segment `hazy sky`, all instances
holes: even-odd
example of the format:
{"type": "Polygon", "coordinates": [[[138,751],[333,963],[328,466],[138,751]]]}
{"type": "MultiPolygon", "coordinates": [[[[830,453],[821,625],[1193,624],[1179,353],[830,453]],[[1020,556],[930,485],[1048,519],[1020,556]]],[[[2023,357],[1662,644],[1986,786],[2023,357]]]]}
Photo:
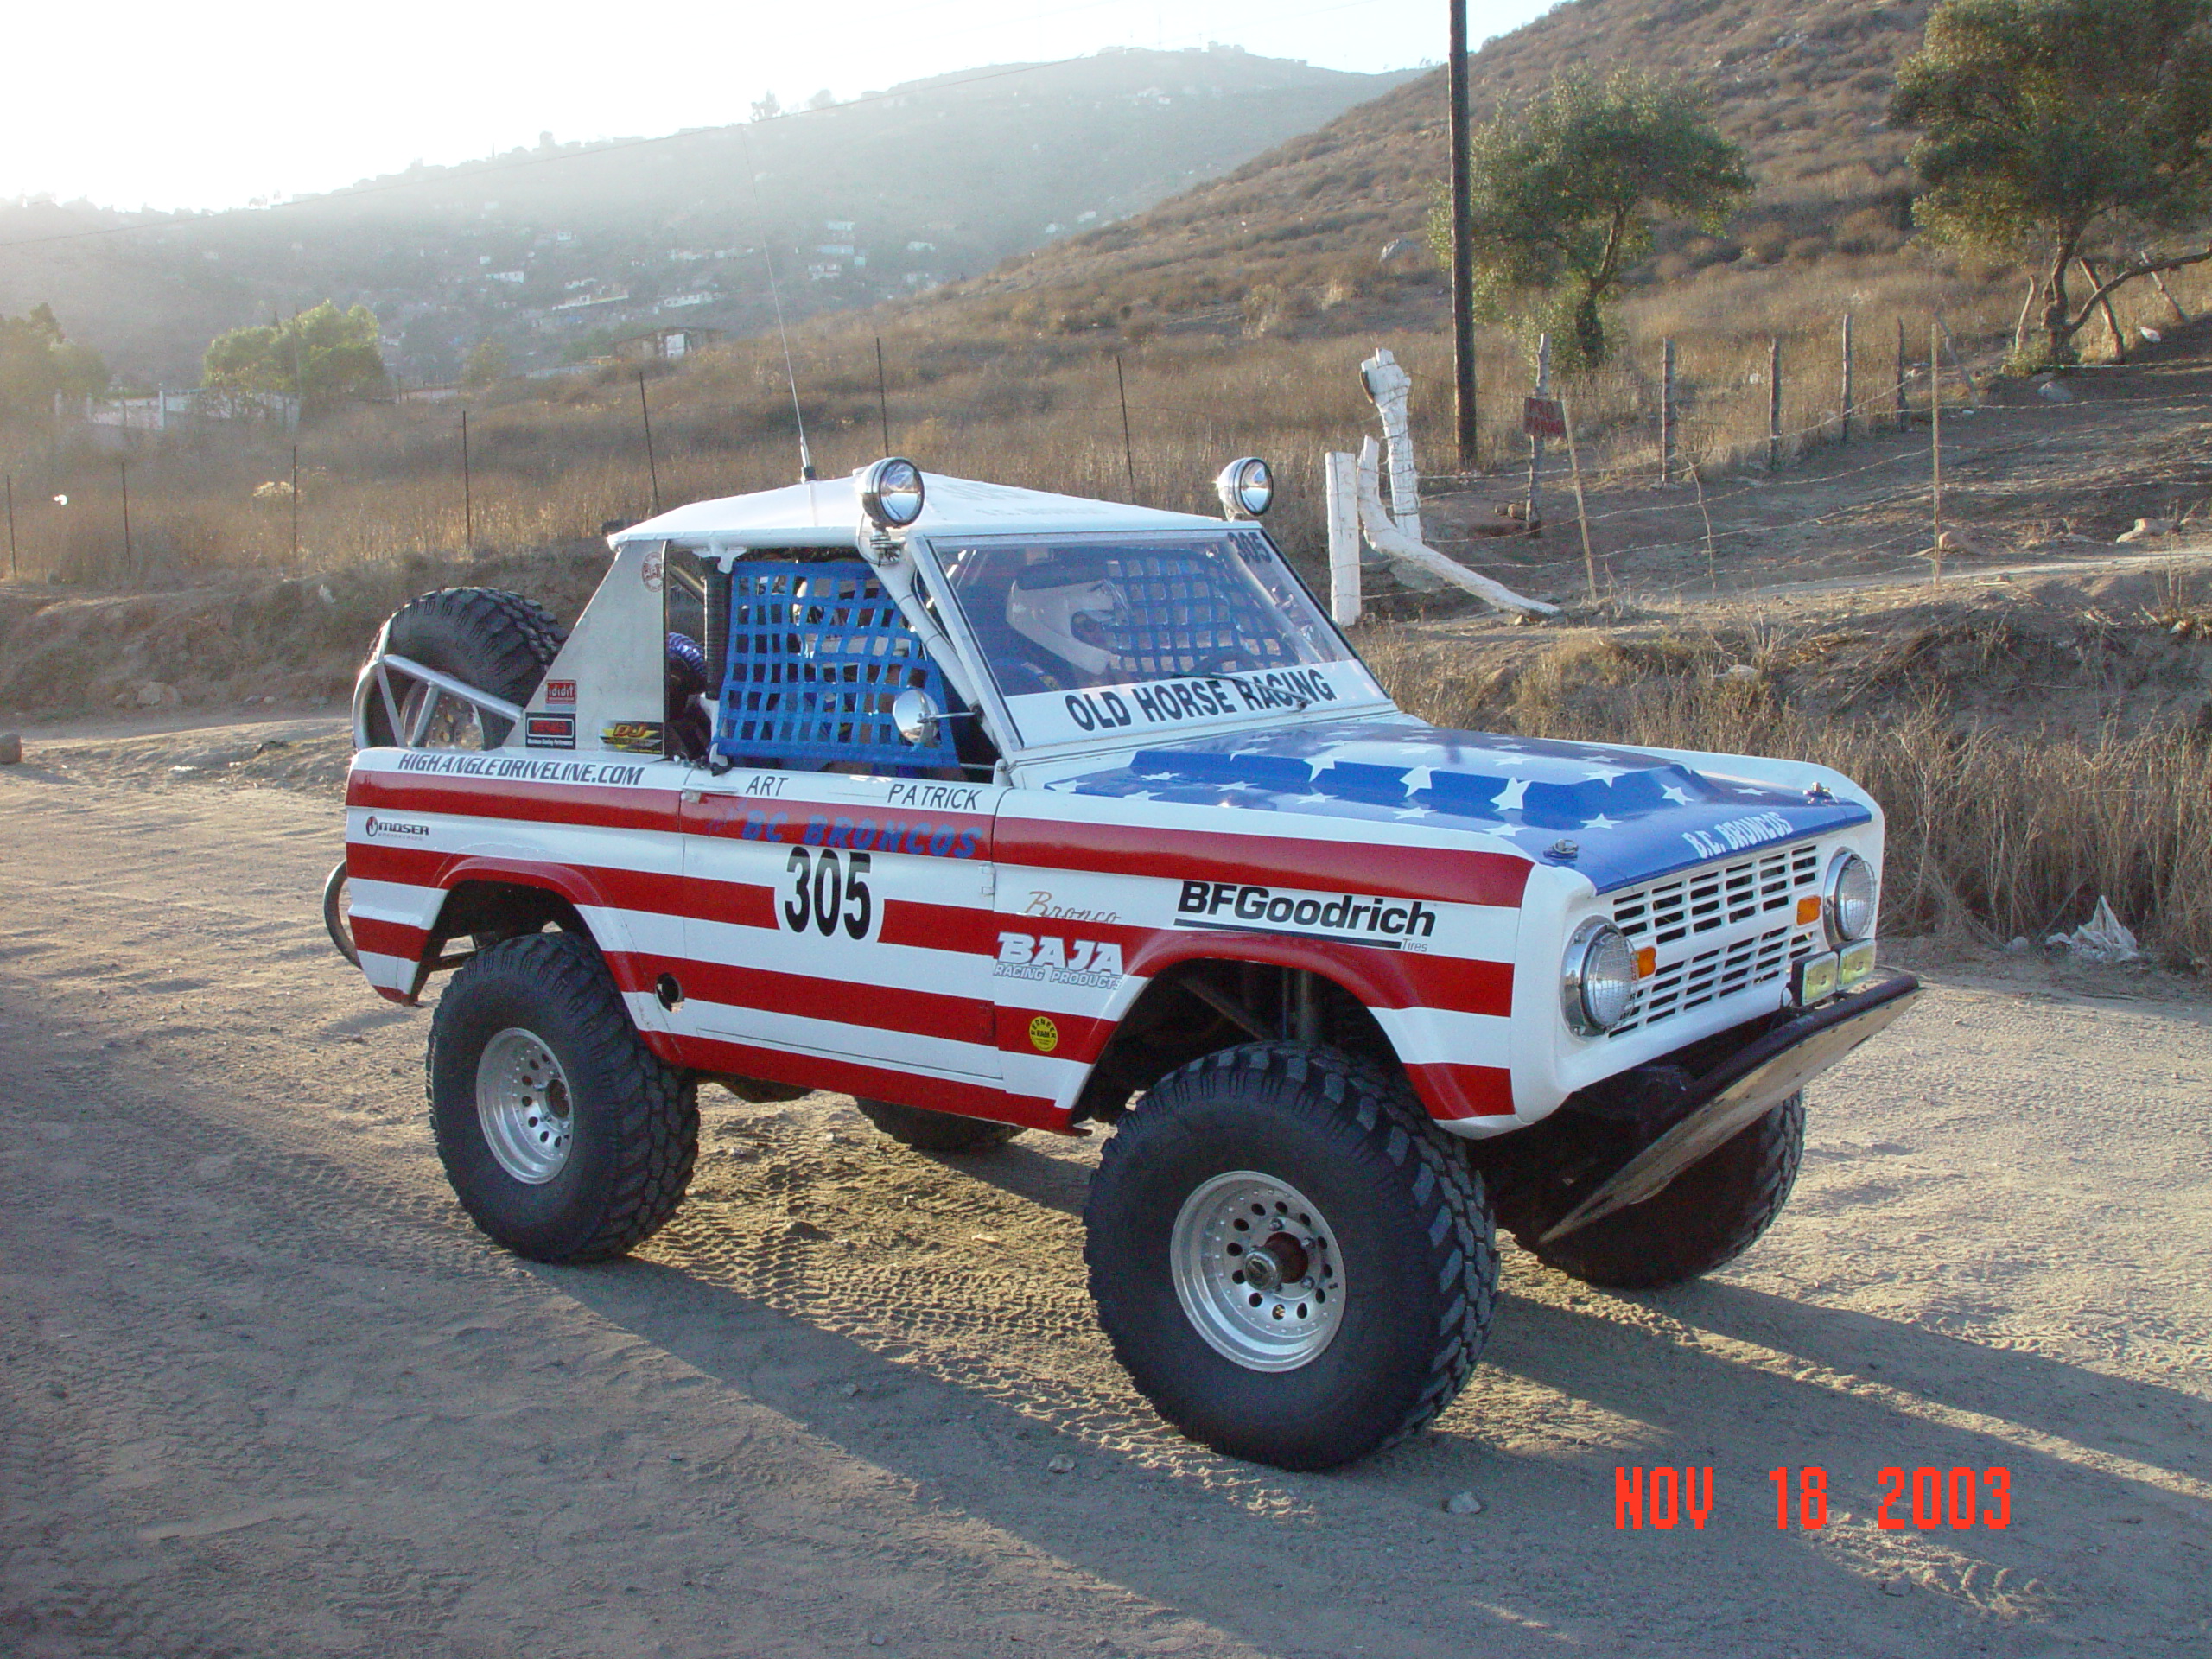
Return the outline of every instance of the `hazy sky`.
{"type": "MultiPolygon", "coordinates": [[[[260,197],[327,190],[421,160],[447,163],[534,143],[547,130],[562,141],[660,133],[739,120],[765,91],[793,105],[825,86],[842,99],[914,79],[988,64],[1070,57],[1109,46],[1193,47],[1216,41],[1332,67],[1372,72],[1443,59],[1448,25],[1446,0],[632,0],[628,4],[514,3],[510,0],[386,0],[362,6],[221,0],[153,5],[125,0],[99,7],[45,5],[12,8],[6,29],[8,70],[0,99],[0,198],[42,193],[129,207],[223,207],[260,197]]],[[[1549,10],[1552,0],[1469,0],[1471,35],[1478,41],[1549,10]]]]}

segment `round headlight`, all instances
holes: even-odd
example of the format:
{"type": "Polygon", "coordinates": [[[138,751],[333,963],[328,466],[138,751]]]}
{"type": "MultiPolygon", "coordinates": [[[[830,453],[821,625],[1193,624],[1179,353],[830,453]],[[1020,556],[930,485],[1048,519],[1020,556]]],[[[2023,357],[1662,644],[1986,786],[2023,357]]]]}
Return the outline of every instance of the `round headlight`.
{"type": "Polygon", "coordinates": [[[1637,956],[1624,935],[1610,922],[1594,917],[1583,922],[1571,937],[1563,965],[1561,985],[1562,1007],[1569,1027],[1581,1035],[1592,1036],[1610,1031],[1627,1016],[1637,983],[1637,956]]]}
{"type": "Polygon", "coordinates": [[[1264,515],[1271,505],[1274,490],[1271,469],[1264,460],[1254,455],[1234,460],[1217,476],[1216,487],[1225,513],[1230,517],[1257,518],[1264,515]]]}
{"type": "Polygon", "coordinates": [[[1863,940],[1873,931],[1877,920],[1878,887],[1873,870],[1868,861],[1855,853],[1846,851],[1839,854],[1831,864],[1824,899],[1824,914],[1832,944],[1840,945],[1863,940]]]}
{"type": "Polygon", "coordinates": [[[884,529],[901,529],[912,524],[918,517],[924,505],[925,488],[922,470],[911,460],[896,456],[882,459],[867,467],[861,477],[860,502],[863,513],[873,523],[884,529]]]}

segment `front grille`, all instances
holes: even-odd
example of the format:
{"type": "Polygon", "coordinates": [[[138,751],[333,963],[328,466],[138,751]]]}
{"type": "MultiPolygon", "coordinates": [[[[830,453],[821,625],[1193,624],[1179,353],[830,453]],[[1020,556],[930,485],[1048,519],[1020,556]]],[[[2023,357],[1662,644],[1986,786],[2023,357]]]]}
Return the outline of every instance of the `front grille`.
{"type": "Polygon", "coordinates": [[[1819,846],[1809,842],[1693,870],[1613,897],[1613,919],[1634,948],[1656,950],[1656,971],[1641,983],[1625,1019],[1609,1034],[1618,1038],[1786,976],[1793,960],[1820,950],[1820,922],[1798,926],[1795,911],[1800,897],[1818,891],[1821,861],[1819,846]]]}

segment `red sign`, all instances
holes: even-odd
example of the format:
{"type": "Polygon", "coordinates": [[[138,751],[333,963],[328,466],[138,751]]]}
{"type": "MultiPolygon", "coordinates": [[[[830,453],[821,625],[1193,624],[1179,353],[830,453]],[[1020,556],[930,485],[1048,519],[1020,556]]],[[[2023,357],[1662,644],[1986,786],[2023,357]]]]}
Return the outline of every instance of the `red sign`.
{"type": "Polygon", "coordinates": [[[1524,407],[1523,430],[1528,436],[1565,439],[1567,433],[1563,407],[1560,400],[1531,396],[1526,398],[1524,407]]]}

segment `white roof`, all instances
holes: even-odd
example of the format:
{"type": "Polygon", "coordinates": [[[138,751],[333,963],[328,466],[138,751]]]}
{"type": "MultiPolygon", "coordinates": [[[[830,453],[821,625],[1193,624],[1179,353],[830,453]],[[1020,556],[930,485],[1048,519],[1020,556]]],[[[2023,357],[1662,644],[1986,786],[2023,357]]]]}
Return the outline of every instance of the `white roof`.
{"type": "MultiPolygon", "coordinates": [[[[861,519],[855,479],[842,477],[689,504],[628,527],[610,537],[611,544],[664,541],[694,549],[827,545],[856,538],[861,519]]],[[[924,534],[1014,532],[1031,528],[1047,531],[1153,531],[1222,528],[1220,518],[1150,509],[926,473],[924,510],[912,528],[924,534]]]]}

